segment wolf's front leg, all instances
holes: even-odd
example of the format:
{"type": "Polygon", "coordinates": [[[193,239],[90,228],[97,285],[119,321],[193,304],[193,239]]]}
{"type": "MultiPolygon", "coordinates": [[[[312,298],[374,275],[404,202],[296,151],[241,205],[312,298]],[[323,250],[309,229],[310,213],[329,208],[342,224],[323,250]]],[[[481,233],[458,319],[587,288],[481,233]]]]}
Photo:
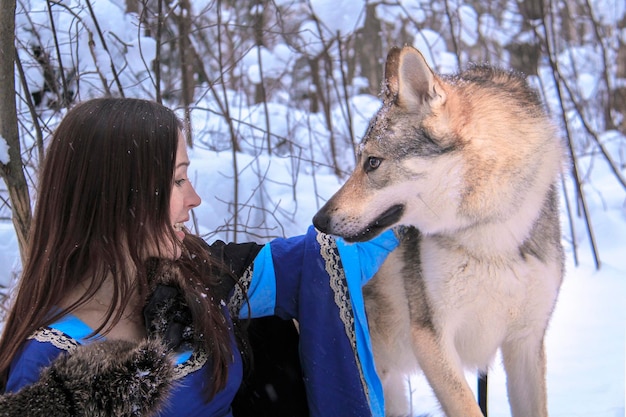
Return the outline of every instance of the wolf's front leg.
{"type": "Polygon", "coordinates": [[[544,348],[543,337],[539,340],[532,337],[527,337],[522,340],[518,339],[506,342],[502,347],[502,355],[507,378],[507,388],[511,410],[513,417],[547,417],[546,360],[544,348]]]}
{"type": "Polygon", "coordinates": [[[463,372],[453,358],[447,355],[440,337],[430,328],[413,325],[412,334],[415,353],[420,366],[427,380],[434,392],[447,417],[483,417],[473,393],[467,383],[463,372]]]}
{"type": "Polygon", "coordinates": [[[400,371],[391,369],[392,370],[383,370],[380,372],[380,376],[383,386],[385,406],[385,417],[403,417],[412,416],[409,398],[407,380],[408,376],[400,371]]]}

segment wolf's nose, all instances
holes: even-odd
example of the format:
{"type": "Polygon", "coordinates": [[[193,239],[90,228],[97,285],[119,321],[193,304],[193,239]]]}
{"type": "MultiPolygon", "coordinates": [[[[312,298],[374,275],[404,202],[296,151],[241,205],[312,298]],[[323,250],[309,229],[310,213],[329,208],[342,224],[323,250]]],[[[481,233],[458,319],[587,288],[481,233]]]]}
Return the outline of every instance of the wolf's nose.
{"type": "Polygon", "coordinates": [[[331,217],[324,213],[323,214],[323,210],[320,210],[314,215],[313,220],[313,225],[320,231],[324,233],[328,233],[330,224],[330,218],[331,217]]]}

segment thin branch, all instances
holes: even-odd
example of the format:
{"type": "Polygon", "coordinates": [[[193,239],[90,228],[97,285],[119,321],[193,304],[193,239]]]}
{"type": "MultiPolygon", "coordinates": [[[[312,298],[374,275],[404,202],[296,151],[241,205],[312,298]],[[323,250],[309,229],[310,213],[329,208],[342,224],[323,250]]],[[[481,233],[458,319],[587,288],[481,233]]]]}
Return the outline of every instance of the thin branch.
{"type": "MultiPolygon", "coordinates": [[[[450,10],[449,0],[444,0],[445,10],[445,14],[448,20],[448,26],[450,30],[450,37],[453,47],[454,52],[457,57],[458,63],[458,68],[462,68],[462,62],[460,50],[454,31],[454,20],[452,14],[450,10]]],[[[461,23],[459,20],[459,26],[461,23]]],[[[461,27],[460,31],[463,29],[461,27]]]]}
{"type": "Polygon", "coordinates": [[[118,88],[119,94],[124,98],[124,92],[112,57],[101,29],[97,18],[92,7],[90,0],[85,0],[97,31],[99,37],[103,48],[107,53],[109,57],[110,67],[116,84],[118,88]]]}
{"type": "Polygon", "coordinates": [[[19,75],[21,84],[24,91],[24,99],[27,103],[27,107],[31,116],[35,132],[35,141],[38,153],[38,161],[43,161],[44,156],[43,135],[41,127],[39,123],[39,118],[36,111],[28,85],[21,60],[16,49],[15,54],[15,62],[19,75]]]}
{"type": "Polygon", "coordinates": [[[560,112],[566,132],[568,140],[568,148],[571,156],[572,170],[578,195],[583,211],[589,239],[591,244],[594,261],[596,269],[600,269],[600,259],[588,209],[585,195],[583,191],[578,168],[578,164],[574,148],[572,136],[566,117],[566,111],[564,104],[561,78],[557,60],[554,58],[549,37],[549,33],[555,33],[548,30],[548,25],[544,14],[541,19],[545,34],[545,46],[547,50],[548,59],[552,69],[552,77],[560,99],[561,112],[560,112]]]}
{"type": "MultiPolygon", "coordinates": [[[[60,101],[61,107],[67,107],[69,104],[66,99],[66,94],[68,90],[68,86],[63,65],[63,62],[60,50],[55,23],[52,13],[52,9],[51,2],[48,0],[47,5],[48,13],[55,46],[55,50],[57,55],[57,59],[59,64],[59,74],[61,78],[63,91],[60,95],[57,90],[58,97],[60,101]]],[[[51,88],[55,88],[56,86],[53,82],[51,88]]]]}
{"type": "MultiPolygon", "coordinates": [[[[337,34],[338,44],[339,62],[339,66],[342,79],[343,97],[345,105],[345,115],[347,126],[350,141],[353,150],[356,149],[356,145],[355,138],[349,94],[347,88],[349,82],[347,79],[346,73],[344,67],[344,62],[345,62],[342,51],[343,49],[343,44],[339,34],[337,34]]],[[[356,164],[356,153],[353,151],[354,161],[356,164]]]]}

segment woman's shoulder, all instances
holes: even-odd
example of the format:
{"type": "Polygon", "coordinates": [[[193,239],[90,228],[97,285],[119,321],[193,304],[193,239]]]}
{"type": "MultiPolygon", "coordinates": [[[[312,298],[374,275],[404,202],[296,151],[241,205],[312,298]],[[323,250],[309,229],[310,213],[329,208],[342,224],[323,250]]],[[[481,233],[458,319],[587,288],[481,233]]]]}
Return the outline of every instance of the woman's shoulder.
{"type": "Polygon", "coordinates": [[[45,367],[49,366],[57,357],[65,352],[72,352],[79,344],[78,342],[62,332],[48,327],[39,329],[29,337],[20,351],[13,360],[9,369],[9,374],[6,389],[7,392],[15,392],[25,386],[33,383],[38,380],[41,370],[45,367]]]}
{"type": "Polygon", "coordinates": [[[23,357],[27,359],[32,356],[36,358],[40,356],[42,357],[55,356],[62,352],[72,353],[79,345],[84,344],[84,339],[92,333],[92,329],[75,316],[70,314],[47,326],[37,329],[28,339],[19,357],[23,357]]]}
{"type": "Polygon", "coordinates": [[[13,392],[24,386],[34,382],[38,379],[41,369],[49,365],[62,353],[72,353],[80,344],[85,344],[86,338],[92,333],[92,329],[74,315],[69,314],[48,326],[37,329],[26,341],[24,345],[12,361],[9,371],[9,377],[7,383],[7,392],[13,392]]]}

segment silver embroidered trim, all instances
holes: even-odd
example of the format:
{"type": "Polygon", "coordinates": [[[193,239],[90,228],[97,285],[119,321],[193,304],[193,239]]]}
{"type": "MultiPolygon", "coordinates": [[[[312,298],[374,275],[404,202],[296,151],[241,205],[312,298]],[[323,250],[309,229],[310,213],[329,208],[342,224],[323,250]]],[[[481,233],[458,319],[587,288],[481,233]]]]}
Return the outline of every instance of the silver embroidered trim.
{"type": "Polygon", "coordinates": [[[28,339],[33,339],[39,342],[46,342],[50,343],[57,348],[69,352],[73,352],[80,344],[74,339],[68,336],[64,333],[56,329],[48,328],[40,328],[31,335],[28,339]]]}
{"type": "Polygon", "coordinates": [[[248,292],[251,283],[253,272],[253,263],[246,270],[235,286],[234,291],[232,297],[228,301],[228,307],[231,317],[239,317],[239,314],[247,299],[246,295],[248,292]]]}
{"type": "Polygon", "coordinates": [[[189,374],[194,372],[202,368],[207,361],[208,356],[204,350],[195,351],[190,358],[186,361],[182,363],[175,366],[173,379],[178,380],[184,377],[189,374]]]}
{"type": "MultiPolygon", "coordinates": [[[[70,353],[77,349],[80,345],[80,343],[59,330],[51,328],[40,328],[31,335],[28,339],[32,339],[44,343],[50,343],[57,348],[70,353]]],[[[176,380],[180,379],[191,373],[201,369],[207,361],[208,355],[202,350],[194,352],[188,360],[175,366],[173,379],[176,380]]]]}
{"type": "Polygon", "coordinates": [[[341,266],[341,261],[335,240],[328,235],[318,232],[316,239],[320,246],[320,253],[325,262],[325,268],[330,278],[330,285],[334,293],[334,300],[339,309],[340,314],[340,318],[344,324],[346,334],[351,344],[356,361],[362,385],[369,403],[370,398],[368,386],[365,379],[357,348],[355,330],[355,325],[347,283],[344,270],[341,266]]]}

